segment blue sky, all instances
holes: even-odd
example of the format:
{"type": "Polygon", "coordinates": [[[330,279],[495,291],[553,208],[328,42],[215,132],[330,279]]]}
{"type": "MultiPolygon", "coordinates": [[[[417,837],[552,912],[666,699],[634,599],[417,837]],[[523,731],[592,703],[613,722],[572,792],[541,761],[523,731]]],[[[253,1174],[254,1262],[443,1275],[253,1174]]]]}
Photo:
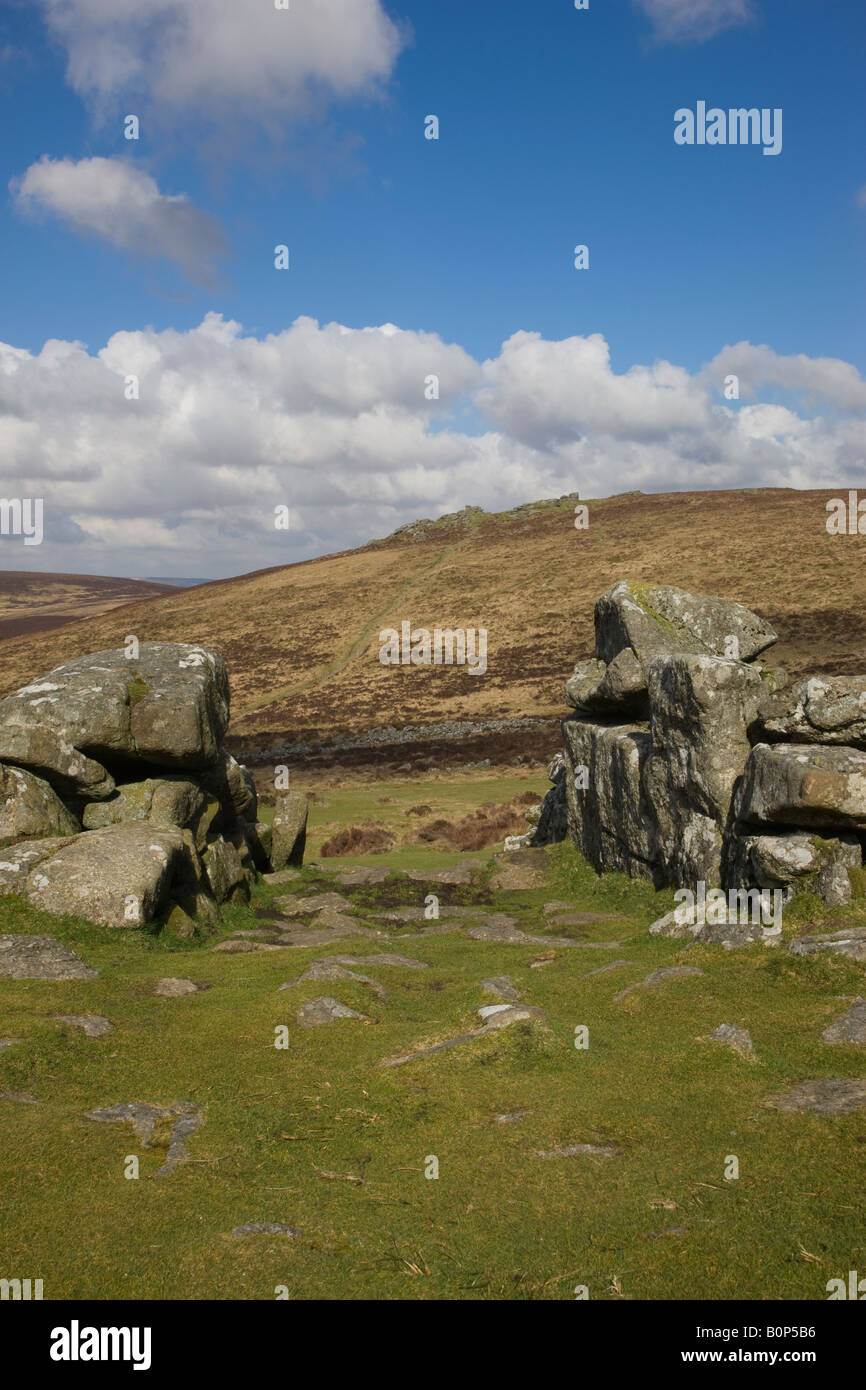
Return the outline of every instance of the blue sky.
{"type": "Polygon", "coordinates": [[[275,13],[269,0],[243,0],[258,42],[232,31],[196,56],[195,78],[185,79],[184,29],[193,12],[223,13],[228,0],[153,0],[154,26],[135,28],[133,0],[41,0],[4,6],[0,20],[0,95],[4,136],[1,340],[12,348],[0,402],[9,424],[13,473],[3,491],[45,495],[46,542],[25,551],[3,538],[0,565],[153,574],[223,574],[356,543],[412,518],[471,503],[501,507],[553,492],[763,485],[819,486],[863,480],[864,267],[866,224],[863,82],[866,14],[860,4],[775,0],[595,0],[582,12],[566,0],[381,5],[379,0],[292,0],[290,13],[275,13]],[[674,111],[697,104],[783,109],[783,150],[775,158],[752,146],[676,146],[674,111]],[[403,374],[426,356],[443,383],[440,401],[414,406],[403,374]],[[144,364],[140,402],[106,405],[105,379],[144,364]],[[402,334],[329,337],[291,328],[298,319],[359,330],[394,324],[402,334]],[[278,499],[292,507],[292,532],[276,536],[268,520],[278,499]],[[207,315],[234,322],[214,360],[207,315]],[[718,387],[729,369],[740,377],[741,401],[726,403],[718,387]],[[217,419],[210,456],[188,424],[217,419]],[[63,415],[77,424],[68,469],[63,462],[63,415]],[[122,138],[126,113],[141,115],[141,140],[122,138]],[[42,350],[52,338],[69,345],[60,368],[42,350]],[[290,246],[291,270],[274,270],[275,244],[290,246]],[[589,246],[590,269],[573,269],[575,244],[589,246]],[[424,117],[439,117],[440,139],[424,140],[424,117]],[[122,209],[143,196],[142,223],[122,209]],[[48,373],[53,407],[40,409],[48,373]]]}

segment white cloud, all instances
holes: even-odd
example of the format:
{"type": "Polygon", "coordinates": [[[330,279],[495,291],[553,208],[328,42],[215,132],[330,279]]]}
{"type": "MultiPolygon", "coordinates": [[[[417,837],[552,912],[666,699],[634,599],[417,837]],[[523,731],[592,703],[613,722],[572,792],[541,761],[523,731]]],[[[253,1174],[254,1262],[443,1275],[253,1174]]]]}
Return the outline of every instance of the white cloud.
{"type": "Polygon", "coordinates": [[[162,194],[154,180],[145,172],[120,159],[98,157],[76,161],[69,159],[55,160],[45,156],[9,183],[17,209],[23,213],[48,212],[59,217],[77,232],[94,235],[115,247],[140,256],[165,259],[180,267],[189,278],[205,286],[215,281],[215,261],[228,251],[219,222],[195,206],[187,196],[162,194]]]}
{"type": "Polygon", "coordinates": [[[434,334],[402,331],[392,325],[356,330],[301,317],[280,334],[244,337],[240,325],[211,313],[193,330],[119,332],[95,355],[81,343],[49,341],[38,355],[0,345],[0,447],[7,495],[44,497],[46,542],[5,560],[6,566],[142,574],[195,574],[216,577],[350,547],[420,516],[436,516],[471,503],[494,509],[577,490],[589,498],[618,492],[766,486],[831,487],[866,484],[863,446],[866,384],[849,363],[785,356],[746,343],[726,348],[699,374],[663,361],[615,374],[601,335],[550,342],[533,333],[517,333],[484,365],[434,334]],[[738,369],[756,392],[737,407],[722,400],[720,372],[738,369]],[[829,414],[802,414],[791,399],[800,393],[829,402],[829,414]],[[457,425],[467,404],[480,414],[483,434],[466,434],[457,425]],[[761,401],[756,388],[767,380],[785,388],[786,402],[761,401]],[[293,530],[276,532],[273,509],[281,503],[291,507],[293,530]],[[140,377],[140,400],[124,399],[124,378],[140,377]],[[440,400],[425,399],[425,379],[439,376],[440,400]]]}
{"type": "Polygon", "coordinates": [[[51,32],[65,47],[68,58],[67,79],[80,95],[103,112],[121,98],[126,104],[141,97],[157,115],[185,111],[205,124],[251,116],[271,127],[282,116],[321,110],[330,100],[374,93],[389,76],[405,38],[378,0],[292,0],[289,10],[277,10],[269,0],[87,0],[40,0],[51,32]]]}
{"type": "Polygon", "coordinates": [[[707,426],[709,406],[706,395],[683,369],[663,361],[650,367],[634,366],[621,377],[611,372],[609,348],[601,333],[554,342],[543,340],[538,333],[518,332],[503,344],[499,357],[485,364],[486,383],[478,397],[487,413],[511,435],[534,448],[549,448],[585,433],[600,431],[613,437],[628,437],[645,441],[665,437],[677,429],[695,429],[707,426]]]}
{"type": "Polygon", "coordinates": [[[866,382],[851,364],[837,358],[811,358],[803,354],[780,356],[766,345],[755,346],[747,342],[741,342],[733,346],[726,346],[705,369],[706,379],[716,382],[716,390],[729,373],[739,377],[741,395],[754,397],[761,386],[771,384],[803,395],[808,403],[824,401],[844,411],[866,411],[866,382]]]}
{"type": "Polygon", "coordinates": [[[636,0],[637,5],[651,18],[655,34],[661,41],[686,42],[704,42],[723,30],[751,22],[754,17],[753,0],[636,0]]]}
{"type": "Polygon", "coordinates": [[[860,187],[856,196],[857,205],[862,208],[866,208],[866,184],[860,187]]]}

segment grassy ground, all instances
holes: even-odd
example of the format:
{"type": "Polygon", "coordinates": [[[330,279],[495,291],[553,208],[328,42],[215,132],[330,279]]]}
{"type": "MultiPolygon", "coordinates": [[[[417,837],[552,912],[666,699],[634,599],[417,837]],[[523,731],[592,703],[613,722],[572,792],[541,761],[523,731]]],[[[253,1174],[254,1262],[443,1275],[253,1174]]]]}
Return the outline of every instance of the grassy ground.
{"type": "MultiPolygon", "coordinates": [[[[596,1299],[824,1299],[826,1280],[866,1267],[863,1174],[866,1113],[830,1118],[768,1110],[763,1100],[802,1078],[866,1075],[862,1048],[824,1045],[819,1034],[864,988],[864,969],[838,958],[817,961],[758,946],[734,952],[648,937],[647,925],[673,904],[673,896],[613,874],[600,881],[566,845],[549,852],[550,885],[527,893],[441,888],[442,904],[482,900],[515,916],[525,931],[544,933],[543,903],[566,898],[576,909],[618,917],[562,930],[574,939],[618,941],[617,949],[560,949],[537,969],[544,947],[472,941],[463,932],[418,938],[415,927],[389,927],[392,940],[238,955],[212,954],[210,942],[172,944],[148,933],[102,929],[38,913],[21,899],[0,899],[0,931],[48,932],[75,948],[101,975],[91,982],[0,981],[0,1037],[22,1040],[0,1054],[0,1090],[30,1093],[41,1105],[2,1100],[0,1275],[45,1279],[45,1297],[273,1299],[279,1285],[294,1299],[571,1299],[579,1283],[596,1299]],[[156,1179],[164,1152],[142,1149],[128,1126],[92,1124],[82,1112],[131,1100],[160,1104],[191,1100],[205,1112],[205,1124],[189,1141],[190,1161],[156,1179]],[[378,1062],[477,1027],[482,978],[507,973],[548,1024],[523,1024],[391,1070],[378,1062]],[[427,972],[369,968],[388,991],[384,1001],[353,981],[307,983],[276,992],[320,955],[376,953],[384,948],[427,962],[427,972]],[[330,994],[369,1018],[304,1030],[295,1017],[302,1001],[330,994]],[[759,1061],[751,1064],[724,1047],[697,1041],[725,1021],[749,1028],[759,1061]],[[664,965],[698,965],[705,975],[674,979],[614,1001],[618,991],[664,965]],[[53,1013],[106,1014],[115,1031],[95,1041],[50,1017],[53,1013]],[[154,981],[169,974],[210,984],[206,992],[174,1000],[152,996],[154,981]],[[541,1158],[536,1152],[576,1143],[617,1146],[617,1157],[541,1158]],[[299,1238],[230,1236],[235,1225],[275,1221],[302,1229],[299,1238]],[[141,1158],[139,1180],[123,1177],[127,1154],[141,1158]],[[631,963],[598,976],[586,973],[620,957],[631,963]],[[575,1026],[589,1027],[589,1048],[574,1048],[575,1026]],[[289,1026],[289,1049],[273,1046],[279,1025],[289,1026]],[[739,1158],[739,1179],[724,1178],[729,1155],[739,1158]],[[529,1114],[503,1126],[494,1117],[521,1110],[529,1114]],[[439,1160],[439,1179],[424,1177],[431,1155],[439,1160]]],[[[372,925],[394,902],[422,905],[426,887],[400,879],[345,893],[372,925]]],[[[316,808],[311,844],[315,857],[320,829],[370,814],[370,788],[339,788],[316,808]]],[[[252,905],[227,912],[223,932],[262,924],[255,914],[277,895],[331,885],[326,874],[306,868],[296,885],[257,888],[252,905]]],[[[405,813],[404,801],[465,801],[465,778],[458,788],[376,784],[383,816],[405,813]]],[[[785,934],[839,915],[805,899],[786,914],[785,934]]],[[[441,864],[459,859],[408,846],[371,864],[441,864]]]]}

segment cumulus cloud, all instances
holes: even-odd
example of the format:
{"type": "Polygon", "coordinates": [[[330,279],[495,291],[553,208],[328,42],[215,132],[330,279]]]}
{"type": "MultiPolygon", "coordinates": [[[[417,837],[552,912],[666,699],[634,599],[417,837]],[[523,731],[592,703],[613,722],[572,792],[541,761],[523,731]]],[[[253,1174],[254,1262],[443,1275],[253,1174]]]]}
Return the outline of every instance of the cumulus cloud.
{"type": "Polygon", "coordinates": [[[77,232],[95,236],[117,248],[143,257],[164,259],[178,266],[191,280],[203,285],[214,284],[216,260],[227,253],[227,245],[218,221],[192,203],[188,196],[163,194],[148,173],[118,158],[63,159],[57,160],[45,156],[9,184],[17,209],[24,214],[43,212],[57,216],[77,232]]]}
{"type": "Polygon", "coordinates": [[[630,490],[658,491],[749,486],[834,487],[864,484],[863,424],[866,382],[844,361],[781,356],[746,342],[726,349],[695,375],[666,361],[613,373],[607,344],[601,335],[550,342],[533,333],[516,333],[484,364],[433,334],[382,327],[357,329],[300,318],[280,333],[255,338],[216,313],[191,330],[117,332],[96,354],[75,342],[48,341],[38,355],[0,344],[0,445],[7,495],[44,497],[46,539],[37,554],[15,557],[45,569],[217,577],[353,546],[420,516],[437,516],[470,503],[497,509],[578,489],[586,498],[630,490]],[[755,392],[736,406],[722,400],[719,377],[737,368],[755,392]],[[828,403],[828,413],[805,413],[790,399],[799,395],[828,403]],[[759,399],[761,382],[784,386],[785,403],[759,399]],[[275,529],[274,508],[290,507],[292,530],[275,529]],[[468,406],[480,422],[480,434],[458,427],[468,406]],[[126,400],[127,378],[138,377],[138,399],[126,400]],[[428,399],[432,377],[438,378],[438,398],[428,399]]]}
{"type": "Polygon", "coordinates": [[[706,395],[683,369],[662,361],[650,367],[636,365],[619,377],[611,371],[609,347],[601,333],[554,342],[543,340],[538,333],[518,332],[504,343],[498,358],[485,364],[485,384],[478,397],[486,412],[514,437],[535,448],[551,448],[583,434],[600,431],[610,436],[646,441],[667,436],[675,430],[707,427],[709,407],[706,395]]]}
{"type": "Polygon", "coordinates": [[[389,76],[406,37],[386,13],[380,0],[291,0],[290,8],[277,10],[271,0],[146,0],[40,0],[50,31],[67,50],[67,78],[75,90],[96,109],[105,110],[122,97],[124,102],[141,97],[157,115],[185,111],[207,124],[224,116],[232,121],[251,116],[268,126],[283,116],[320,111],[330,100],[374,93],[389,76]]]}
{"type": "Polygon", "coordinates": [[[741,342],[733,346],[726,346],[705,369],[707,378],[722,382],[727,375],[734,374],[739,378],[741,395],[755,396],[761,386],[771,384],[802,395],[809,404],[825,401],[841,410],[866,412],[866,382],[851,364],[835,358],[812,358],[803,354],[780,356],[766,345],[755,346],[747,342],[741,342]]]}
{"type": "Polygon", "coordinates": [[[685,42],[704,42],[723,30],[749,23],[754,17],[753,0],[636,0],[637,4],[651,19],[656,37],[662,41],[685,42]]]}

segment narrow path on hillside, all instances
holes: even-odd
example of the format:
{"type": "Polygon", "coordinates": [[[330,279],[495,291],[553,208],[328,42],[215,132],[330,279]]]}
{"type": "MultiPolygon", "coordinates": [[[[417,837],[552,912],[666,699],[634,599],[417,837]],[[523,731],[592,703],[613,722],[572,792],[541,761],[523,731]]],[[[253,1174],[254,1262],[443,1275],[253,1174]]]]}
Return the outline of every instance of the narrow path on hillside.
{"type": "Polygon", "coordinates": [[[358,635],[342,648],[341,652],[327,665],[300,681],[269,693],[267,703],[258,709],[264,709],[277,701],[324,685],[337,676],[364,653],[383,622],[398,605],[409,599],[423,581],[446,561],[465,542],[458,542],[444,548],[436,557],[410,581],[399,588],[379,611],[369,619],[358,635]]]}

